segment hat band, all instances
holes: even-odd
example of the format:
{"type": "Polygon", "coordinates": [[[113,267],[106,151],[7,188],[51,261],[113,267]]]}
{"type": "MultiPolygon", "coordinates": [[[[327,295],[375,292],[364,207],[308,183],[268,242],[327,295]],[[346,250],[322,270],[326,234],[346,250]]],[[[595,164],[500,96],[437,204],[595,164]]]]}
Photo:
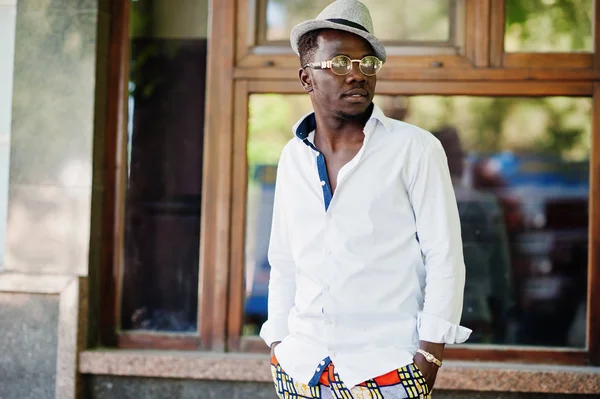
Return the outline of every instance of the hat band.
{"type": "Polygon", "coordinates": [[[354,28],[370,33],[366,28],[359,24],[345,19],[326,19],[327,21],[336,23],[344,25],[350,27],[354,28]]]}

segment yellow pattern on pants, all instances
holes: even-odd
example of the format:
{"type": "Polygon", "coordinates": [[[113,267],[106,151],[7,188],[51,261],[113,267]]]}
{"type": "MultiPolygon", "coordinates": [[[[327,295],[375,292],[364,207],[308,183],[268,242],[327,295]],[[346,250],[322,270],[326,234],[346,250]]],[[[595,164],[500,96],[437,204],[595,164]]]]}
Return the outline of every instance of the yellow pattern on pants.
{"type": "Polygon", "coordinates": [[[278,363],[276,359],[272,359],[271,369],[276,391],[280,399],[398,399],[413,398],[430,399],[431,395],[424,378],[417,366],[413,363],[380,377],[372,379],[349,390],[340,379],[333,366],[324,371],[317,386],[311,386],[294,381],[282,368],[278,363]]]}

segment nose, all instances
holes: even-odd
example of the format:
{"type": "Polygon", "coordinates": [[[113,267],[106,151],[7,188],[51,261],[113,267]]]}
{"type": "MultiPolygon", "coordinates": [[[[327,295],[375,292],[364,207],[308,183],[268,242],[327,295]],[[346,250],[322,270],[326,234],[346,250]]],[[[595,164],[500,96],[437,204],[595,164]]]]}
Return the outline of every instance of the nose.
{"type": "Polygon", "coordinates": [[[366,81],[366,77],[360,70],[359,66],[359,62],[352,62],[352,68],[348,75],[346,75],[346,81],[347,83],[356,82],[362,82],[366,81]]]}

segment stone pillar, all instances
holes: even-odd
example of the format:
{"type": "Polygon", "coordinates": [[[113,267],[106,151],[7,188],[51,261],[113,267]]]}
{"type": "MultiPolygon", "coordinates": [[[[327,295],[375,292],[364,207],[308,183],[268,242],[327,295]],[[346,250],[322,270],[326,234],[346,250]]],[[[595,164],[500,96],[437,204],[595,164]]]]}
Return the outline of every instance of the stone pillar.
{"type": "Polygon", "coordinates": [[[92,200],[103,197],[103,179],[93,174],[95,162],[102,162],[105,90],[95,90],[105,83],[108,42],[108,0],[0,0],[0,140],[0,219],[2,215],[2,195],[8,194],[8,211],[4,260],[0,275],[0,332],[0,354],[0,397],[5,399],[39,397],[75,398],[80,387],[77,374],[77,356],[85,341],[87,322],[87,277],[97,246],[89,244],[100,241],[100,231],[91,234],[92,200]],[[7,70],[9,64],[15,65],[12,92],[12,125],[8,131],[5,113],[7,70]],[[4,21],[16,14],[14,33],[14,56],[6,57],[5,31],[11,28],[4,21]],[[9,163],[8,190],[2,184],[3,163],[9,163]]]}
{"type": "Polygon", "coordinates": [[[90,219],[92,188],[93,139],[96,72],[96,37],[99,13],[97,0],[78,1],[62,0],[18,0],[17,15],[10,162],[8,219],[6,237],[5,272],[87,275],[90,234],[90,219]]]}

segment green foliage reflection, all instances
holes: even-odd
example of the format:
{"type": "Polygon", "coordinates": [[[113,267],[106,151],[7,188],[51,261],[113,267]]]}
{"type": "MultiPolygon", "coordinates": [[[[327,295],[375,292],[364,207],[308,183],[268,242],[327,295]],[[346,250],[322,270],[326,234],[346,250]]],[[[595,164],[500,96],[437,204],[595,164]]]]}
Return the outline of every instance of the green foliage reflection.
{"type": "Polygon", "coordinates": [[[594,8],[593,0],[506,0],[505,50],[509,52],[589,52],[593,51],[593,43],[592,28],[594,8]]]}
{"type": "MultiPolygon", "coordinates": [[[[377,96],[374,101],[391,117],[402,117],[406,121],[431,131],[436,130],[443,126],[453,126],[458,130],[466,150],[481,153],[491,153],[503,151],[556,156],[566,160],[587,160],[590,152],[591,122],[591,100],[587,98],[554,97],[536,98],[505,98],[454,96],[450,97],[434,96],[395,97],[377,96]]],[[[248,160],[250,165],[265,164],[276,165],[283,146],[293,137],[291,127],[304,114],[311,110],[308,95],[255,94],[250,97],[248,160]]]]}

